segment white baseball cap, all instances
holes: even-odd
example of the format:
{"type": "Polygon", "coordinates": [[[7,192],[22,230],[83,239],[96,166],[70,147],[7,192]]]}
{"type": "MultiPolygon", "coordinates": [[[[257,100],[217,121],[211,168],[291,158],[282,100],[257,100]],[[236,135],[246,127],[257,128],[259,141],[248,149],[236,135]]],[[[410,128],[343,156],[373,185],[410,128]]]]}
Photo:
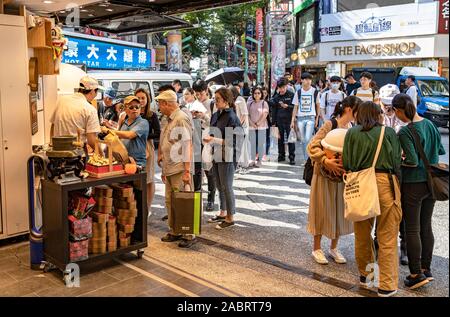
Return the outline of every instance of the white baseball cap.
{"type": "Polygon", "coordinates": [[[80,79],[80,88],[82,88],[88,90],[95,90],[93,89],[105,90],[105,88],[103,86],[99,85],[98,81],[94,78],[89,76],[85,76],[80,79]]]}
{"type": "Polygon", "coordinates": [[[385,105],[390,105],[392,104],[392,100],[394,97],[395,96],[400,93],[399,87],[394,84],[388,84],[383,86],[382,86],[379,91],[380,97],[381,102],[385,105]]]}

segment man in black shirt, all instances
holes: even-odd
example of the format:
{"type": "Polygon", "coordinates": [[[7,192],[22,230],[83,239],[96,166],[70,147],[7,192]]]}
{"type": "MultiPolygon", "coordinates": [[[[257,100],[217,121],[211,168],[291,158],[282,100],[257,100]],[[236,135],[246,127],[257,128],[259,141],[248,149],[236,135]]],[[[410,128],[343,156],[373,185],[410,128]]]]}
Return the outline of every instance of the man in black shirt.
{"type": "MultiPolygon", "coordinates": [[[[285,140],[289,137],[292,114],[294,107],[292,103],[294,93],[288,90],[288,80],[281,78],[277,84],[277,91],[269,102],[269,104],[273,112],[273,126],[277,126],[279,130],[280,138],[278,141],[278,162],[286,161],[285,144],[285,140]]],[[[288,143],[289,151],[289,159],[291,164],[295,162],[295,143],[288,143]]]]}
{"type": "Polygon", "coordinates": [[[361,85],[358,81],[357,82],[352,74],[347,74],[345,77],[346,83],[347,81],[346,90],[345,88],[347,96],[350,96],[352,92],[362,86],[361,85]]]}

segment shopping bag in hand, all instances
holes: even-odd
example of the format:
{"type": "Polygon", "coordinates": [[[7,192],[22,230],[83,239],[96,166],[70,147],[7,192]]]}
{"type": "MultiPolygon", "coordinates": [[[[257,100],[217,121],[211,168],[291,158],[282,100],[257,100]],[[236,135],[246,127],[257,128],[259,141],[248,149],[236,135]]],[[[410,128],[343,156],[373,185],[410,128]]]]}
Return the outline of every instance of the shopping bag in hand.
{"type": "Polygon", "coordinates": [[[213,151],[211,144],[206,144],[203,149],[202,154],[202,165],[203,169],[207,171],[211,170],[211,169],[213,165],[213,151]]]}
{"type": "Polygon", "coordinates": [[[280,135],[278,127],[274,126],[275,127],[271,127],[271,136],[277,139],[280,139],[280,135]]]}
{"type": "Polygon", "coordinates": [[[295,143],[297,141],[297,137],[296,133],[294,129],[291,129],[289,135],[288,139],[288,143],[295,143]]]}
{"type": "Polygon", "coordinates": [[[202,203],[202,193],[191,191],[190,185],[186,185],[184,191],[178,191],[172,192],[171,199],[171,221],[170,225],[173,230],[174,234],[192,234],[199,235],[201,232],[201,221],[203,212],[202,203]]]}

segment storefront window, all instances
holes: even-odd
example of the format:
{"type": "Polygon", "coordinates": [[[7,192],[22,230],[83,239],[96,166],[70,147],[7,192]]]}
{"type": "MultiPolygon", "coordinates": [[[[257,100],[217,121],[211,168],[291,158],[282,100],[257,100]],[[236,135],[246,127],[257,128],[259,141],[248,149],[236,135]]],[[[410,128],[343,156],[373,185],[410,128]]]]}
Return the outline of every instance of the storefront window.
{"type": "Polygon", "coordinates": [[[314,44],[315,34],[315,23],[316,7],[312,5],[312,7],[303,12],[299,17],[298,23],[299,33],[298,40],[299,38],[299,47],[303,47],[308,46],[314,44]]]}

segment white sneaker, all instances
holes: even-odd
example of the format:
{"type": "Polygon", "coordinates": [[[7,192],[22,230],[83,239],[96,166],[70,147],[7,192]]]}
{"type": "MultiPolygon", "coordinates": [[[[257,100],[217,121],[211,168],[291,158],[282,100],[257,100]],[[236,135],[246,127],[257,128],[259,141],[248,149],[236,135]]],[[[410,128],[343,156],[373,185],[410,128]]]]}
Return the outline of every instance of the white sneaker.
{"type": "Polygon", "coordinates": [[[319,249],[312,252],[312,255],[314,259],[317,263],[322,264],[324,265],[329,263],[324,254],[323,250],[319,249]]]}
{"type": "Polygon", "coordinates": [[[341,264],[345,264],[347,262],[345,258],[340,252],[338,249],[331,249],[329,253],[332,258],[333,258],[336,263],[341,264]]]}

